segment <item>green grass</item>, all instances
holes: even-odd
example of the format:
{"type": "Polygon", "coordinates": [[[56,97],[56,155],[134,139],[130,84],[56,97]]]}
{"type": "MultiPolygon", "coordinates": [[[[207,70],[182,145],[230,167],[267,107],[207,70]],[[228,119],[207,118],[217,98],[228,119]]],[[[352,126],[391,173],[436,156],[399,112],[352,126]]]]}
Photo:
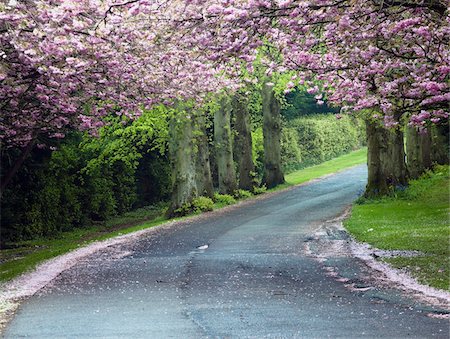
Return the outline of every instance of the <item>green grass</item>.
{"type": "MultiPolygon", "coordinates": [[[[4,282],[32,269],[44,261],[86,245],[94,241],[106,239],[159,225],[169,221],[163,216],[167,205],[159,204],[133,211],[107,221],[105,225],[75,230],[59,234],[56,238],[49,239],[45,238],[17,243],[14,249],[0,250],[0,282],[4,282]]],[[[362,149],[315,166],[296,171],[286,176],[286,183],[273,189],[278,190],[329,174],[359,164],[365,163],[367,150],[362,149]]],[[[227,200],[214,203],[214,210],[219,209],[230,204],[227,200]]],[[[244,197],[240,200],[250,199],[250,197],[244,197]]]]}
{"type": "Polygon", "coordinates": [[[288,174],[285,178],[287,186],[297,185],[322,176],[340,171],[341,170],[357,165],[366,163],[367,159],[367,148],[363,148],[361,149],[339,157],[325,162],[321,164],[313,166],[288,174]]]}
{"type": "Polygon", "coordinates": [[[438,288],[449,290],[449,237],[450,233],[449,224],[449,166],[438,166],[434,173],[428,173],[418,180],[412,181],[406,190],[384,199],[363,201],[361,205],[354,205],[351,216],[345,223],[345,227],[360,241],[366,242],[380,249],[393,250],[416,250],[425,254],[418,257],[396,257],[398,258],[383,259],[395,267],[405,269],[422,283],[438,288]]]}

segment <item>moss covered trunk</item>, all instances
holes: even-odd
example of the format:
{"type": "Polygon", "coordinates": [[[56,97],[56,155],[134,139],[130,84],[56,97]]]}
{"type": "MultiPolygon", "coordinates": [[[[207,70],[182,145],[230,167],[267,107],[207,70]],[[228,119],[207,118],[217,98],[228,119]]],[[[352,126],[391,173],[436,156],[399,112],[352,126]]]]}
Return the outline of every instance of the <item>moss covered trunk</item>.
{"type": "Polygon", "coordinates": [[[262,91],[263,128],[264,148],[264,166],[263,183],[269,188],[274,187],[284,182],[284,175],[281,166],[281,125],[280,104],[274,94],[273,85],[269,83],[264,83],[262,91]]]}
{"type": "Polygon", "coordinates": [[[449,163],[450,150],[449,135],[450,133],[448,121],[447,123],[440,125],[436,125],[431,127],[431,159],[432,163],[435,163],[443,165],[449,163]]]}
{"type": "Polygon", "coordinates": [[[406,127],[406,142],[407,164],[408,170],[411,178],[417,178],[427,170],[431,168],[432,164],[431,157],[431,132],[429,131],[424,132],[420,133],[416,127],[406,127]]]}
{"type": "Polygon", "coordinates": [[[233,155],[231,131],[230,116],[232,107],[230,98],[224,95],[220,100],[220,109],[216,110],[214,117],[214,138],[219,185],[219,192],[222,194],[233,194],[237,187],[234,162],[233,159],[233,155]]]}
{"type": "Polygon", "coordinates": [[[408,175],[406,166],[404,149],[403,132],[399,129],[389,130],[375,123],[366,121],[366,129],[368,152],[368,182],[366,187],[365,196],[369,197],[385,195],[392,191],[393,188],[407,185],[408,175]]]}
{"type": "Polygon", "coordinates": [[[239,180],[239,189],[252,190],[254,183],[254,176],[255,168],[252,157],[252,141],[250,121],[248,106],[248,104],[243,94],[239,93],[233,97],[233,111],[235,119],[235,129],[237,133],[234,140],[234,150],[235,160],[238,166],[239,180]]]}
{"type": "Polygon", "coordinates": [[[206,196],[212,198],[214,194],[210,163],[209,150],[208,139],[206,131],[205,115],[200,115],[195,118],[195,131],[197,148],[196,149],[196,166],[197,168],[196,173],[197,189],[199,195],[206,196]]]}
{"type": "Polygon", "coordinates": [[[170,139],[169,146],[169,151],[171,160],[172,180],[172,190],[171,203],[167,213],[169,217],[177,216],[177,209],[190,202],[198,195],[197,185],[196,168],[195,143],[193,135],[193,124],[190,118],[186,118],[185,114],[177,114],[171,120],[169,126],[170,139]]]}

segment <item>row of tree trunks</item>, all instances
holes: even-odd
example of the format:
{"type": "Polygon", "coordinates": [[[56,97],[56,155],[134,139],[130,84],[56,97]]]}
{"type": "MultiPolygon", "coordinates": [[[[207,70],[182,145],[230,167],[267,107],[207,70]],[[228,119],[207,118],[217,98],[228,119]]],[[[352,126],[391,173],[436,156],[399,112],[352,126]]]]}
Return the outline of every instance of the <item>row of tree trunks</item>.
{"type": "Polygon", "coordinates": [[[387,194],[397,187],[402,186],[406,186],[408,181],[408,173],[406,165],[404,146],[403,133],[400,128],[392,129],[387,129],[375,122],[366,121],[366,129],[368,152],[368,157],[367,161],[368,167],[368,181],[365,193],[365,197],[373,197],[387,194]]]}
{"type": "Polygon", "coordinates": [[[284,183],[284,175],[281,166],[281,106],[279,102],[276,98],[273,89],[273,84],[268,82],[263,83],[262,96],[263,125],[264,147],[264,152],[265,156],[264,163],[264,169],[263,182],[267,188],[272,188],[280,184],[284,183]]]}
{"type": "MultiPolygon", "coordinates": [[[[213,197],[213,185],[212,181],[205,119],[203,115],[196,116],[193,112],[180,106],[172,118],[169,125],[170,139],[169,151],[171,156],[173,184],[172,202],[168,211],[169,216],[176,215],[178,209],[191,202],[196,197],[200,195],[213,197]]],[[[219,182],[218,184],[219,194],[233,194],[239,185],[240,189],[252,190],[254,185],[253,173],[255,169],[252,157],[252,145],[250,121],[247,101],[243,94],[237,93],[232,99],[225,95],[220,98],[220,108],[214,112],[214,148],[219,182]],[[233,112],[235,117],[235,127],[237,134],[234,141],[236,159],[233,158],[233,143],[231,129],[231,116],[233,112]],[[239,180],[236,179],[235,159],[239,171],[239,180]]],[[[284,175],[281,168],[281,106],[274,93],[272,84],[264,83],[262,93],[263,127],[265,157],[263,182],[269,189],[284,182],[284,175]]]]}
{"type": "Polygon", "coordinates": [[[365,194],[366,197],[374,197],[389,194],[394,188],[408,185],[408,179],[416,179],[435,164],[449,164],[449,137],[448,124],[430,127],[428,130],[420,132],[416,127],[406,127],[406,147],[402,128],[388,129],[374,122],[366,121],[366,128],[368,151],[368,181],[365,194]]]}
{"type": "Polygon", "coordinates": [[[428,131],[425,133],[421,133],[414,127],[407,127],[406,132],[406,142],[407,162],[410,178],[414,179],[417,178],[432,166],[431,155],[431,135],[428,131]]]}
{"type": "Polygon", "coordinates": [[[426,171],[432,168],[433,164],[449,164],[449,137],[448,124],[444,125],[432,126],[425,130],[421,131],[415,127],[407,127],[406,140],[407,163],[410,176],[411,179],[416,179],[426,171]]]}

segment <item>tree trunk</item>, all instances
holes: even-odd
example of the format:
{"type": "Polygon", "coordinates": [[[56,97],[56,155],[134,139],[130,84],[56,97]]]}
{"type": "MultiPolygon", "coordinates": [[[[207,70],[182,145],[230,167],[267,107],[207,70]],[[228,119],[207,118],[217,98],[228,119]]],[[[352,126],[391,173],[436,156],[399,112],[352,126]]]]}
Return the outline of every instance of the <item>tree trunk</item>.
{"type": "Polygon", "coordinates": [[[213,184],[212,180],[209,154],[208,139],[206,132],[206,124],[204,115],[200,115],[195,117],[194,130],[195,128],[197,150],[196,155],[196,177],[198,194],[204,196],[212,198],[214,195],[213,184]]]}
{"type": "Polygon", "coordinates": [[[449,164],[450,147],[449,140],[449,126],[448,121],[446,124],[440,125],[436,125],[431,127],[431,159],[432,163],[434,163],[442,165],[449,164]]]}
{"type": "Polygon", "coordinates": [[[407,185],[408,175],[406,166],[403,137],[403,133],[400,129],[390,130],[371,122],[367,121],[366,128],[368,151],[368,181],[365,193],[365,197],[374,197],[389,194],[394,188],[407,185]]]}
{"type": "Polygon", "coordinates": [[[265,155],[264,162],[264,169],[263,182],[268,188],[272,188],[284,182],[284,175],[281,168],[281,127],[280,104],[276,98],[273,91],[273,85],[264,82],[262,93],[263,126],[264,148],[265,155]]]}
{"type": "Polygon", "coordinates": [[[431,131],[429,130],[424,133],[419,132],[416,127],[407,127],[406,132],[406,144],[407,162],[407,166],[410,178],[415,179],[422,175],[426,170],[430,169],[432,165],[431,156],[431,131]]]}
{"type": "Polygon", "coordinates": [[[238,166],[239,180],[239,189],[252,190],[254,185],[254,176],[255,168],[252,157],[252,141],[250,121],[249,111],[247,106],[247,102],[242,94],[238,93],[233,97],[233,110],[235,118],[235,129],[237,134],[234,140],[235,159],[238,166]]]}
{"type": "Polygon", "coordinates": [[[219,193],[224,194],[233,194],[237,187],[233,157],[230,120],[231,106],[231,101],[227,96],[223,96],[220,101],[220,109],[215,112],[214,117],[214,138],[216,153],[216,159],[218,172],[219,186],[219,193]]]}
{"type": "Polygon", "coordinates": [[[194,149],[194,142],[192,126],[192,121],[179,112],[176,112],[170,121],[169,128],[170,137],[169,150],[171,160],[172,178],[172,193],[171,204],[166,214],[170,217],[176,216],[181,213],[177,210],[189,203],[198,196],[196,177],[196,159],[194,149]]]}

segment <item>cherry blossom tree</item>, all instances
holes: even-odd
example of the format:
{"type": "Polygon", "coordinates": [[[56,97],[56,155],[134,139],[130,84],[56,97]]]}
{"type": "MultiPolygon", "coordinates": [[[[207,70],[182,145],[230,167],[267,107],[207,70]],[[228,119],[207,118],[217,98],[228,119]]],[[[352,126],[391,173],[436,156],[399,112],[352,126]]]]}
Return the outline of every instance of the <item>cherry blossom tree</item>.
{"type": "MultiPolygon", "coordinates": [[[[174,101],[181,98],[201,99],[201,94],[235,86],[228,79],[239,79],[244,65],[250,73],[259,48],[265,47],[268,78],[275,71],[293,70],[297,73],[287,85],[288,89],[300,84],[307,85],[320,104],[324,95],[329,102],[343,107],[344,111],[366,111],[368,115],[368,132],[378,133],[372,146],[374,165],[395,154],[400,163],[387,171],[393,175],[393,184],[402,183],[404,174],[404,156],[400,126],[407,122],[422,129],[431,124],[440,124],[448,121],[450,58],[449,46],[450,24],[448,5],[445,0],[370,0],[362,1],[340,0],[181,0],[177,1],[149,0],[83,0],[77,1],[59,0],[12,1],[0,11],[1,53],[0,69],[1,97],[0,137],[2,147],[23,147],[25,155],[42,136],[62,138],[67,127],[94,130],[102,125],[101,117],[111,111],[132,116],[156,103],[174,101]],[[378,146],[385,142],[384,138],[392,139],[393,149],[382,155],[378,146]],[[381,136],[377,121],[394,130],[392,134],[381,136]]],[[[386,174],[373,179],[388,184],[386,174]]],[[[376,173],[380,169],[369,167],[369,173],[376,173]]],[[[8,174],[1,183],[7,184],[8,174]]]]}
{"type": "Polygon", "coordinates": [[[309,86],[308,93],[315,93],[319,104],[325,95],[328,102],[344,107],[342,111],[365,111],[369,146],[369,182],[367,188],[367,195],[385,193],[393,186],[406,184],[408,175],[406,166],[403,139],[403,125],[407,123],[422,131],[432,124],[447,124],[448,120],[450,57],[449,44],[450,22],[448,4],[444,1],[375,1],[315,0],[303,1],[287,0],[279,1],[249,0],[216,2],[206,1],[190,2],[191,10],[186,18],[177,22],[179,26],[197,33],[191,36],[190,43],[201,47],[213,61],[232,63],[246,61],[251,71],[255,48],[263,45],[266,50],[274,50],[277,57],[268,61],[268,76],[272,70],[294,70],[297,74],[292,80],[290,87],[300,84],[309,86]],[[204,10],[198,10],[199,4],[204,10]]]}
{"type": "Polygon", "coordinates": [[[0,120],[0,141],[2,149],[21,148],[23,152],[11,169],[2,178],[2,190],[35,146],[44,146],[47,138],[63,138],[68,129],[88,130],[95,134],[97,129],[103,125],[102,117],[113,112],[132,117],[155,104],[172,102],[176,99],[193,98],[200,100],[204,94],[232,84],[219,75],[220,70],[213,67],[195,50],[179,50],[170,30],[161,25],[171,9],[162,2],[148,1],[131,1],[125,2],[93,0],[69,1],[64,0],[46,1],[10,1],[8,5],[0,5],[0,84],[1,115],[0,120]]]}

